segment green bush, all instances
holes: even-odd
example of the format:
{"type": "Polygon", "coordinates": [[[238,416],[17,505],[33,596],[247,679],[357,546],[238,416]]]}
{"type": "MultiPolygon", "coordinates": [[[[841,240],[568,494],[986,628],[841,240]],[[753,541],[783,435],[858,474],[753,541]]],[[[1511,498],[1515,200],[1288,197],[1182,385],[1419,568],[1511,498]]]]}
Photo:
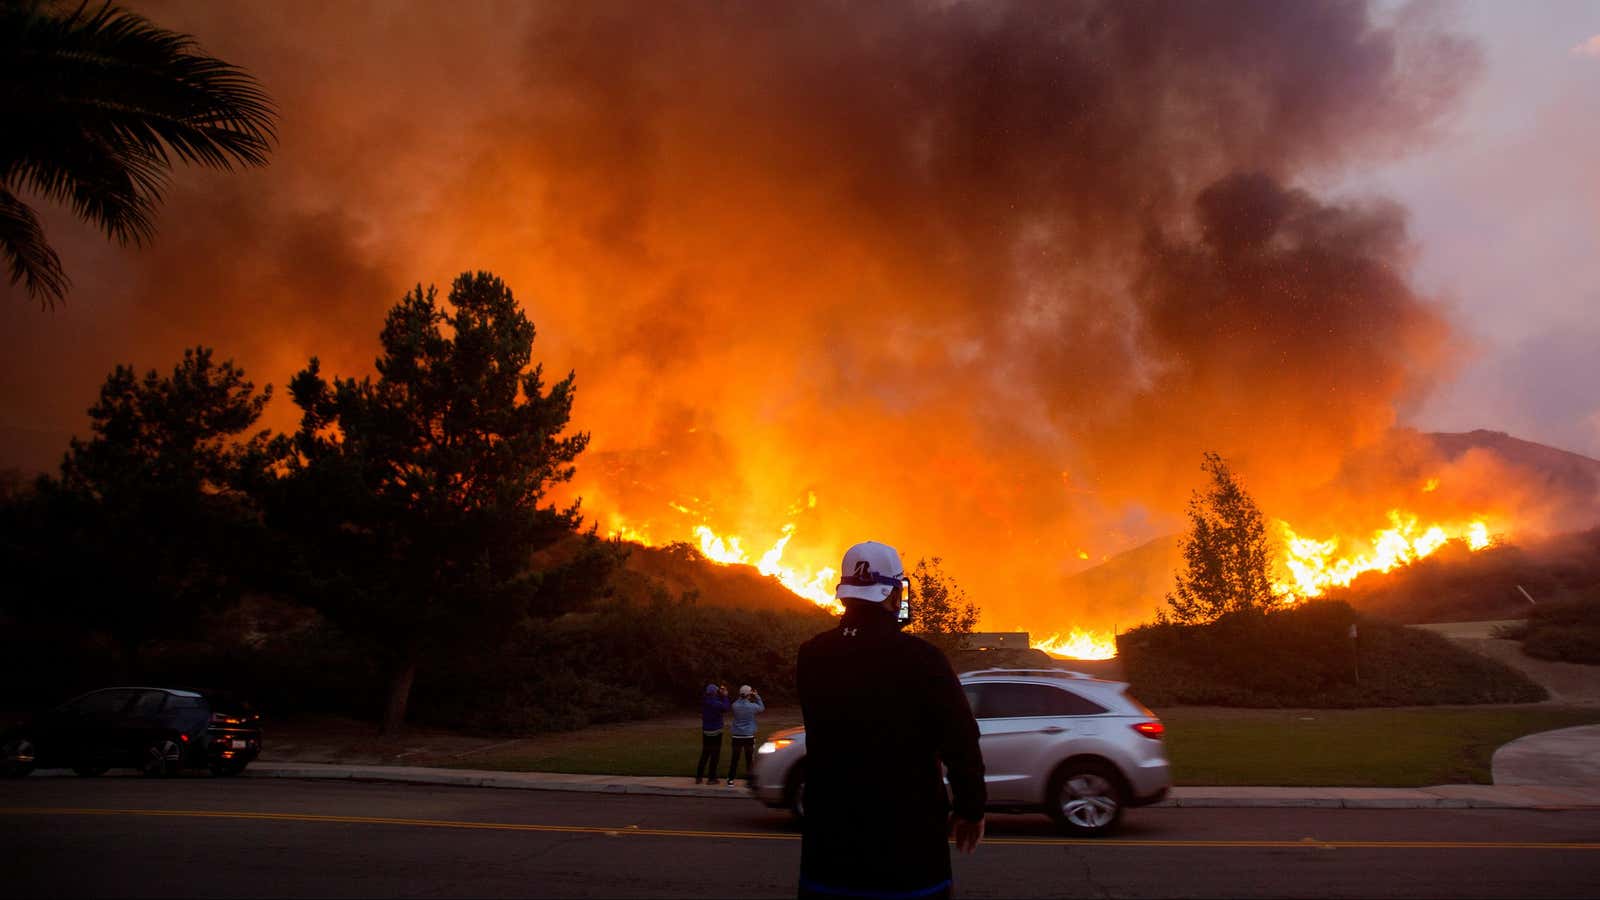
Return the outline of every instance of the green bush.
{"type": "Polygon", "coordinates": [[[413,695],[413,718],[416,722],[486,731],[520,733],[581,728],[588,725],[642,718],[676,709],[687,712],[697,709],[703,686],[710,680],[735,688],[744,682],[756,686],[768,702],[793,702],[795,656],[800,644],[830,626],[834,620],[822,609],[735,609],[698,604],[691,596],[671,601],[659,595],[648,603],[609,602],[590,612],[571,614],[549,623],[527,622],[500,650],[444,662],[420,676],[413,695]]]}
{"type": "Polygon", "coordinates": [[[1523,651],[1530,656],[1548,660],[1588,664],[1600,664],[1600,585],[1591,585],[1585,588],[1565,590],[1531,608],[1527,620],[1519,629],[1520,633],[1505,636],[1523,640],[1523,651]]]}
{"type": "Polygon", "coordinates": [[[1524,641],[1523,651],[1530,656],[1547,660],[1587,664],[1600,664],[1600,626],[1592,626],[1532,629],[1524,641]]]}
{"type": "Polygon", "coordinates": [[[1432,633],[1359,617],[1347,603],[1320,600],[1270,614],[1234,614],[1207,625],[1152,624],[1131,630],[1119,638],[1119,652],[1133,690],[1146,704],[1335,708],[1382,706],[1528,702],[1544,700],[1548,693],[1511,668],[1465,650],[1432,633]],[[1350,639],[1349,626],[1357,625],[1358,638],[1350,639]]]}

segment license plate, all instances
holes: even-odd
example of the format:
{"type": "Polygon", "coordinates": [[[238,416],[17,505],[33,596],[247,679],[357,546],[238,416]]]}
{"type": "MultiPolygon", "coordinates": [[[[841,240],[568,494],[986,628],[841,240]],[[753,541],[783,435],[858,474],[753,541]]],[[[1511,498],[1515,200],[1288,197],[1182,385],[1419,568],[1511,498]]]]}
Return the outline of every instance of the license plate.
{"type": "Polygon", "coordinates": [[[232,749],[245,749],[248,745],[247,741],[235,739],[230,741],[232,749]]]}

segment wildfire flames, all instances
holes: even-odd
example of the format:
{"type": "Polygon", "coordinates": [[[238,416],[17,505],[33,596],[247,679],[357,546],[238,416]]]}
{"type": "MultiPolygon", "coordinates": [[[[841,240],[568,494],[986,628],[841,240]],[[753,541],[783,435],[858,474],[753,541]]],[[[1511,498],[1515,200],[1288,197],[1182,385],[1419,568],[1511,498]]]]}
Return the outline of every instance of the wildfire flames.
{"type": "MultiPolygon", "coordinates": [[[[1421,525],[1418,515],[1394,508],[1386,514],[1391,527],[1375,530],[1367,540],[1332,537],[1321,540],[1300,535],[1288,522],[1278,521],[1282,534],[1282,553],[1277,566],[1280,576],[1272,588],[1286,606],[1323,595],[1328,589],[1347,586],[1363,572],[1388,572],[1427,557],[1454,540],[1476,553],[1492,543],[1488,523],[1481,517],[1458,523],[1421,525]]],[[[703,522],[692,527],[693,542],[707,559],[722,565],[748,565],[777,580],[793,593],[835,613],[842,611],[833,594],[838,572],[833,568],[784,561],[784,554],[798,527],[793,521],[783,524],[775,541],[759,555],[748,549],[742,536],[719,533],[703,522]]],[[[1077,659],[1112,659],[1117,653],[1114,634],[1074,627],[1066,633],[1056,632],[1031,640],[1032,647],[1058,657],[1077,659]]],[[[617,515],[610,516],[609,537],[656,547],[648,528],[636,528],[617,515]]],[[[697,516],[688,506],[672,503],[670,508],[689,517],[697,516]]],[[[807,508],[816,507],[815,495],[809,495],[807,508]]]]}
{"type": "Polygon", "coordinates": [[[1077,659],[1113,659],[1117,654],[1114,636],[1104,632],[1091,632],[1074,627],[1065,637],[1056,632],[1045,638],[1031,641],[1032,647],[1055,656],[1077,659]]]}
{"type": "MultiPolygon", "coordinates": [[[[703,522],[691,528],[695,543],[706,558],[721,565],[747,565],[755,567],[762,575],[774,578],[793,593],[833,612],[841,612],[842,608],[834,597],[837,570],[826,566],[808,567],[784,562],[784,553],[797,528],[794,522],[785,523],[780,530],[780,535],[771,546],[755,558],[745,548],[745,540],[741,536],[720,534],[703,522]]],[[[624,540],[647,546],[655,546],[647,528],[635,528],[618,515],[612,514],[607,538],[624,540]]],[[[685,516],[696,517],[694,511],[684,504],[672,503],[669,507],[685,516]]],[[[814,494],[808,494],[806,508],[815,508],[817,502],[814,494]]],[[[798,514],[799,507],[791,509],[791,514],[798,514]]]]}
{"type": "Polygon", "coordinates": [[[1459,524],[1420,526],[1417,516],[1395,508],[1387,513],[1391,527],[1375,531],[1365,546],[1341,551],[1341,547],[1353,544],[1335,537],[1324,540],[1302,537],[1286,522],[1279,523],[1283,533],[1284,549],[1280,567],[1288,576],[1274,583],[1274,590],[1288,603],[1320,596],[1329,588],[1346,586],[1365,572],[1387,572],[1429,556],[1452,540],[1459,540],[1474,552],[1490,545],[1488,524],[1482,518],[1459,524]]]}
{"type": "Polygon", "coordinates": [[[782,564],[783,552],[795,532],[794,523],[787,523],[775,543],[756,560],[752,560],[742,547],[740,537],[722,537],[703,524],[694,529],[701,551],[708,559],[723,564],[738,564],[753,565],[764,575],[775,578],[793,593],[831,610],[840,612],[840,606],[833,596],[836,570],[826,567],[810,571],[782,564]]]}
{"type": "MultiPolygon", "coordinates": [[[[698,549],[708,559],[719,564],[753,566],[762,574],[776,579],[791,592],[835,613],[841,612],[842,608],[833,595],[838,573],[836,569],[825,566],[813,568],[783,563],[784,553],[796,530],[796,524],[790,522],[783,525],[779,536],[769,549],[757,556],[745,549],[746,541],[741,536],[720,534],[705,524],[695,525],[692,530],[698,549]]],[[[1116,656],[1115,636],[1108,632],[1094,632],[1075,627],[1064,636],[1059,632],[1031,641],[1031,646],[1054,656],[1077,659],[1110,659],[1116,656]]],[[[623,540],[650,546],[657,545],[647,529],[634,527],[614,513],[609,519],[608,538],[623,540]]],[[[670,508],[692,517],[694,512],[685,505],[673,503],[670,508]]],[[[815,508],[815,495],[808,496],[808,507],[815,508]]]]}

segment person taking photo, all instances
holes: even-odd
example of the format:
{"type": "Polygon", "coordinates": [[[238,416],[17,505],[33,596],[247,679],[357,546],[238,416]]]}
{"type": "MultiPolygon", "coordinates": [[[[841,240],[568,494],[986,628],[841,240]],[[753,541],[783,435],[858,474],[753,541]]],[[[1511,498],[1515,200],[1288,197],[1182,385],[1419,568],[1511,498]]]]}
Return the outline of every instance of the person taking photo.
{"type": "Polygon", "coordinates": [[[732,703],[731,746],[731,756],[726,785],[734,785],[741,753],[744,757],[747,778],[753,777],[754,743],[757,730],[756,716],[765,711],[765,706],[758,693],[749,685],[742,685],[739,689],[739,699],[732,703]]]}
{"type": "Polygon", "coordinates": [[[726,687],[713,683],[707,683],[704,689],[702,701],[702,748],[696,770],[695,783],[715,783],[724,726],[724,716],[731,707],[726,687]]]}

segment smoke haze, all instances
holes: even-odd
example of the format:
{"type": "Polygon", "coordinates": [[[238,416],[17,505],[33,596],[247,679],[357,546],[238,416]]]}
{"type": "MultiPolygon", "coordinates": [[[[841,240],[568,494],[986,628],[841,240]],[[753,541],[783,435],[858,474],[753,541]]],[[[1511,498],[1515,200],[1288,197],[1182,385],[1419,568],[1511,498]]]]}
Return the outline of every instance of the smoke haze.
{"type": "MultiPolygon", "coordinates": [[[[415,281],[443,283],[462,269],[491,269],[510,283],[541,331],[535,357],[578,374],[577,426],[594,434],[576,486],[604,530],[615,516],[659,541],[684,538],[695,523],[742,535],[757,554],[795,522],[785,559],[830,566],[854,540],[884,539],[911,557],[936,554],[984,607],[986,627],[1062,628],[1078,620],[1047,589],[1062,574],[1174,527],[1207,448],[1232,459],[1269,513],[1293,515],[1304,488],[1333,479],[1348,451],[1375,443],[1452,365],[1458,350],[1442,308],[1412,290],[1405,212],[1382,198],[1321,196],[1317,189],[1348,167],[1401,154],[1429,138],[1478,69],[1478,52],[1419,6],[1379,16],[1356,2],[1109,3],[941,2],[919,3],[233,4],[142,2],[137,8],[256,74],[280,103],[282,144],[267,170],[235,175],[180,171],[150,248],[118,251],[59,214],[46,222],[76,282],[67,309],[47,314],[8,296],[0,425],[75,432],[99,382],[117,361],[164,369],[199,341],[279,386],[314,353],[330,374],[368,371],[383,313],[415,281]]],[[[280,397],[270,424],[291,427],[295,410],[280,397]]]]}

